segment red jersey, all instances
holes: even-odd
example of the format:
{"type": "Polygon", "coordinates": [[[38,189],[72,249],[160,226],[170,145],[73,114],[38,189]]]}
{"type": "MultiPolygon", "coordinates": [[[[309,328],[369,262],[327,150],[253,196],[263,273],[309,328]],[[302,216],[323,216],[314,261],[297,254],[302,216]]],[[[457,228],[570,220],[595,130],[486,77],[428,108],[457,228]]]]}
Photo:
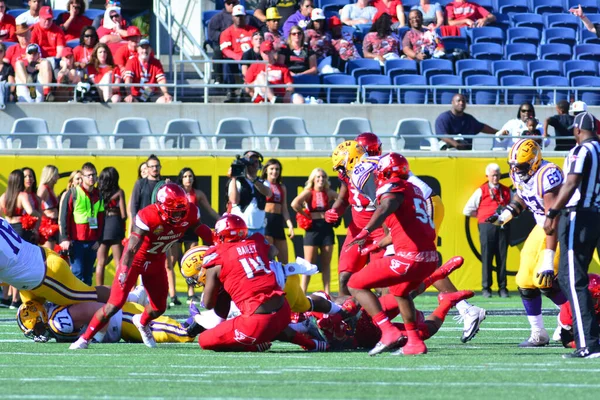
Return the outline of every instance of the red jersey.
{"type": "Polygon", "coordinates": [[[0,40],[3,42],[17,42],[16,35],[15,37],[16,25],[15,18],[9,14],[5,14],[0,22],[0,40]]]}
{"type": "Polygon", "coordinates": [[[284,295],[277,283],[275,275],[269,268],[269,259],[268,255],[270,246],[263,235],[258,232],[246,239],[238,242],[224,243],[209,248],[203,258],[203,267],[208,268],[221,265],[220,279],[225,290],[240,310],[243,315],[251,315],[262,304],[275,295],[284,295]]]}
{"type": "MultiPolygon", "coordinates": [[[[92,25],[93,21],[89,18],[83,15],[79,15],[74,18],[69,27],[65,32],[65,38],[67,41],[76,39],[80,39],[81,33],[84,27],[92,25]]],[[[69,19],[70,15],[68,12],[63,12],[58,19],[61,27],[63,27],[65,22],[69,19]]]]}
{"type": "Polygon", "coordinates": [[[446,11],[448,20],[455,20],[468,19],[475,20],[486,17],[490,13],[485,8],[476,4],[465,1],[461,3],[455,2],[450,3],[446,5],[446,11]]]}
{"type": "Polygon", "coordinates": [[[235,25],[231,25],[220,34],[220,49],[225,57],[231,59],[240,60],[244,52],[252,48],[252,44],[251,42],[253,33],[258,30],[255,27],[247,26],[237,28],[235,25]]]}
{"type": "Polygon", "coordinates": [[[91,56],[93,52],[93,48],[87,48],[83,46],[79,45],[73,49],[74,59],[74,61],[77,62],[87,64],[90,60],[91,56]]]}
{"type": "Polygon", "coordinates": [[[93,79],[95,83],[100,83],[105,74],[112,71],[113,73],[113,80],[109,83],[114,83],[116,78],[121,78],[121,73],[119,67],[117,66],[112,67],[110,66],[99,67],[98,69],[92,65],[87,65],[87,73],[90,78],[93,79]]]}
{"type": "MultiPolygon", "coordinates": [[[[132,78],[132,83],[151,84],[157,84],[158,81],[165,78],[163,67],[160,61],[151,56],[150,57],[147,63],[140,62],[138,58],[132,58],[128,60],[123,77],[125,78],[129,77],[132,78]]],[[[131,91],[133,96],[140,96],[140,88],[136,87],[132,87],[131,91]]],[[[151,88],[153,92],[159,89],[155,87],[151,88]]]]}
{"type": "Polygon", "coordinates": [[[345,174],[338,174],[340,181],[348,187],[346,202],[347,201],[351,205],[352,219],[352,223],[356,224],[361,229],[365,227],[370,220],[375,210],[374,204],[353,185],[345,174]]]}
{"type": "Polygon", "coordinates": [[[66,44],[65,36],[61,28],[53,23],[48,30],[41,29],[39,23],[34,25],[31,36],[31,42],[39,45],[45,53],[47,57],[57,57],[57,46],[65,46],[66,44]]]}
{"type": "Polygon", "coordinates": [[[194,205],[189,203],[189,209],[184,221],[177,226],[172,225],[162,219],[158,211],[156,204],[151,204],[138,212],[136,216],[135,225],[148,233],[144,236],[143,242],[134,259],[134,263],[139,262],[143,263],[147,261],[164,260],[168,251],[184,234],[188,229],[193,228],[200,222],[200,210],[194,205]]]}
{"type": "MultiPolygon", "coordinates": [[[[245,81],[248,84],[253,83],[261,72],[267,71],[267,78],[269,83],[274,85],[287,84],[293,84],[293,79],[289,70],[286,66],[280,65],[268,65],[268,71],[266,64],[251,64],[246,72],[245,81]]],[[[272,89],[276,96],[283,96],[285,93],[285,88],[274,88],[272,89]]]]}
{"type": "Polygon", "coordinates": [[[307,208],[309,212],[322,212],[326,211],[330,208],[329,203],[328,193],[325,191],[321,191],[311,190],[311,195],[310,200],[307,204],[307,208]]]}
{"type": "MultiPolygon", "coordinates": [[[[559,319],[561,325],[566,326],[572,326],[573,324],[572,310],[569,302],[567,301],[560,306],[559,319]]],[[[600,324],[600,312],[596,312],[596,318],[598,323],[600,324]]]]}
{"type": "Polygon", "coordinates": [[[266,202],[269,203],[282,204],[283,200],[283,189],[281,184],[275,183],[269,183],[269,186],[271,190],[272,194],[271,196],[266,198],[266,202]]]}
{"type": "MultiPolygon", "coordinates": [[[[22,61],[26,63],[26,47],[24,48],[18,43],[10,47],[6,51],[6,57],[9,61],[13,68],[16,68],[16,61],[22,61]]],[[[42,58],[44,56],[42,50],[42,58]]]]}
{"type": "Polygon", "coordinates": [[[377,20],[383,13],[386,13],[392,17],[392,23],[399,22],[397,11],[397,6],[402,5],[402,2],[398,0],[391,0],[389,7],[384,4],[382,0],[377,0],[371,4],[376,8],[377,12],[374,18],[373,17],[373,22],[377,20]]]}
{"type": "Polygon", "coordinates": [[[409,258],[414,253],[427,252],[431,251],[435,253],[436,249],[434,242],[436,236],[433,223],[426,210],[426,202],[417,187],[406,181],[399,178],[394,178],[381,183],[377,190],[377,201],[380,202],[382,196],[387,193],[402,194],[404,198],[402,203],[397,210],[386,218],[385,223],[390,230],[395,251],[397,255],[403,252],[402,256],[409,258]],[[407,255],[403,253],[412,253],[407,255]]]}
{"type": "Polygon", "coordinates": [[[123,68],[125,67],[129,59],[138,57],[137,56],[137,50],[131,52],[129,48],[126,44],[125,46],[122,46],[114,53],[113,58],[115,64],[123,68]]]}

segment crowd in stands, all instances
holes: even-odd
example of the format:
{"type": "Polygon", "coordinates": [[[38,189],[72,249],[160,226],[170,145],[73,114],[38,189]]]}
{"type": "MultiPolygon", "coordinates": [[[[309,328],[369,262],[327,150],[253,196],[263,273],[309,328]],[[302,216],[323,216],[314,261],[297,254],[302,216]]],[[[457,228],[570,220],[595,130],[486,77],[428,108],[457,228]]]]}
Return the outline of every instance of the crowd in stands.
{"type": "Polygon", "coordinates": [[[46,101],[157,102],[167,103],[173,101],[166,86],[152,87],[146,85],[161,85],[167,82],[162,64],[154,55],[148,38],[143,37],[139,27],[130,24],[123,18],[120,0],[106,0],[104,12],[93,19],[86,16],[86,2],[82,0],[67,0],[66,11],[58,12],[44,4],[44,0],[28,0],[29,9],[16,17],[8,14],[6,0],[0,0],[0,51],[3,61],[0,77],[0,82],[23,84],[28,86],[10,86],[4,100],[34,103],[46,101]],[[123,83],[139,85],[125,88],[121,87],[103,86],[123,83]],[[71,85],[63,87],[52,87],[53,83],[71,85]]]}

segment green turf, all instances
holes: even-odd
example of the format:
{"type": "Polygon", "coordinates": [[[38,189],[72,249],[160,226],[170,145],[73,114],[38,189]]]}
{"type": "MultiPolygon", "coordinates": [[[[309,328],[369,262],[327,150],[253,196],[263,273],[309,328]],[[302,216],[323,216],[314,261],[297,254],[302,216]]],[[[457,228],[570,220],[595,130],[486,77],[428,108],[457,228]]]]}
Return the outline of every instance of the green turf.
{"type": "MultiPolygon", "coordinates": [[[[162,344],[156,349],[149,349],[140,344],[93,345],[87,351],[69,352],[67,344],[38,344],[25,339],[13,321],[14,310],[0,309],[0,398],[46,399],[95,398],[111,399],[152,398],[327,399],[396,399],[413,397],[420,399],[521,399],[528,398],[551,399],[598,399],[600,360],[564,360],[559,356],[567,351],[556,343],[542,349],[518,349],[517,344],[528,337],[528,324],[524,315],[501,315],[500,310],[522,311],[519,298],[514,296],[509,299],[475,297],[472,302],[491,311],[475,339],[467,344],[460,343],[461,327],[450,317],[437,335],[428,341],[429,354],[417,357],[392,356],[386,353],[372,359],[363,352],[307,353],[292,345],[275,343],[269,352],[260,354],[216,353],[201,351],[196,344],[162,344]]],[[[435,296],[423,296],[418,302],[419,309],[430,310],[436,306],[435,296]]],[[[551,335],[556,323],[556,317],[548,314],[544,320],[551,335]]],[[[169,314],[182,316],[186,311],[185,306],[170,309],[169,314]]],[[[549,314],[553,307],[545,300],[544,304],[549,314]]]]}

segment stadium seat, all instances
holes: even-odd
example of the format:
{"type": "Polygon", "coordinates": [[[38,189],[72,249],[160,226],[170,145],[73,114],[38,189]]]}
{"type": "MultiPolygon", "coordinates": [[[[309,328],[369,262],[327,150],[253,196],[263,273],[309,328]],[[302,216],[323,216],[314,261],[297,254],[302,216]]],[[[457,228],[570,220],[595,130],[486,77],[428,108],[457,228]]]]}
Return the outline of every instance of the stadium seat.
{"type": "Polygon", "coordinates": [[[506,44],[506,58],[509,60],[518,60],[529,61],[538,59],[537,50],[537,46],[533,44],[529,43],[515,43],[511,44],[506,44]]]}
{"type": "Polygon", "coordinates": [[[325,10],[330,11],[335,11],[337,12],[346,5],[348,4],[348,1],[344,0],[320,0],[319,3],[319,7],[325,11],[325,10]]]}
{"type": "MultiPolygon", "coordinates": [[[[402,104],[427,104],[427,89],[408,89],[398,88],[396,93],[397,101],[402,104]]],[[[425,77],[421,75],[399,75],[394,78],[394,85],[398,86],[423,85],[428,85],[425,77]]]]}
{"type": "Polygon", "coordinates": [[[557,27],[567,27],[576,30],[578,30],[580,23],[579,18],[573,15],[569,14],[558,13],[556,14],[544,14],[543,18],[544,20],[544,24],[546,28],[557,27]]]}
{"type": "Polygon", "coordinates": [[[540,44],[541,36],[539,29],[528,27],[516,27],[508,29],[507,34],[507,44],[516,43],[530,43],[536,46],[540,44]]]}
{"type": "Polygon", "coordinates": [[[564,63],[563,65],[564,71],[564,75],[570,83],[572,78],[579,76],[598,76],[598,63],[594,61],[586,60],[572,60],[564,63]]]}
{"type": "MultiPolygon", "coordinates": [[[[325,90],[327,103],[331,104],[344,103],[349,103],[357,101],[357,89],[342,88],[338,89],[336,88],[326,88],[325,90]]],[[[323,76],[323,85],[356,85],[356,79],[351,76],[343,74],[329,74],[323,76]]]]}
{"type": "Polygon", "coordinates": [[[471,45],[471,56],[476,59],[483,60],[499,60],[503,59],[503,46],[499,44],[495,43],[477,43],[471,45]]]}
{"type": "Polygon", "coordinates": [[[596,61],[600,60],[600,45],[596,44],[581,44],[574,47],[574,58],[578,60],[589,60],[596,61]]]}
{"type": "Polygon", "coordinates": [[[512,75],[528,75],[524,65],[520,61],[500,60],[492,63],[492,74],[500,81],[503,76],[512,75]]]}
{"type": "MultiPolygon", "coordinates": [[[[462,77],[455,75],[449,75],[443,74],[441,75],[435,75],[430,78],[430,84],[434,86],[462,86],[462,77]]],[[[434,87],[433,90],[433,96],[434,104],[450,104],[452,100],[452,97],[460,91],[458,88],[454,89],[445,88],[443,89],[438,89],[434,87]]]]}
{"type": "Polygon", "coordinates": [[[56,141],[50,136],[47,124],[44,119],[36,118],[21,118],[14,121],[10,134],[7,139],[7,149],[35,149],[39,148],[56,149],[56,141]]]}
{"type": "Polygon", "coordinates": [[[430,123],[428,120],[419,118],[408,118],[399,121],[393,134],[397,138],[404,142],[403,146],[397,146],[401,149],[417,150],[424,149],[437,150],[438,148],[437,144],[438,142],[436,138],[424,138],[419,136],[430,136],[434,134],[430,123]]]}
{"type": "Polygon", "coordinates": [[[364,101],[375,104],[391,104],[392,100],[392,88],[384,89],[365,89],[363,93],[362,86],[367,85],[390,85],[392,84],[389,76],[383,75],[365,75],[358,78],[358,83],[361,87],[361,95],[364,95],[364,101]]]}
{"type": "Polygon", "coordinates": [[[596,33],[591,32],[586,29],[582,29],[581,34],[581,38],[580,43],[587,44],[600,44],[600,39],[596,34],[596,33]]]}
{"type": "Polygon", "coordinates": [[[544,27],[543,20],[542,16],[537,14],[527,13],[519,13],[510,15],[512,23],[514,27],[528,27],[537,29],[538,31],[542,31],[544,27]]]}
{"type": "Polygon", "coordinates": [[[97,9],[87,8],[85,12],[84,11],[84,16],[85,16],[93,20],[98,16],[100,15],[104,15],[104,14],[106,10],[104,9],[97,9]]]}
{"type": "Polygon", "coordinates": [[[72,49],[76,47],[80,44],[80,39],[74,39],[66,42],[66,45],[72,49]]]}
{"type": "MultiPolygon", "coordinates": [[[[564,100],[569,100],[569,91],[567,90],[563,91],[545,90],[539,90],[540,102],[544,105],[551,105],[555,104],[559,101],[564,100]]],[[[569,87],[569,81],[567,78],[559,76],[542,76],[536,79],[536,86],[543,87],[569,87]]]]}
{"type": "Polygon", "coordinates": [[[205,43],[211,44],[211,48],[213,45],[217,45],[219,44],[214,44],[209,40],[208,31],[208,25],[211,18],[215,15],[221,12],[220,10],[210,10],[208,11],[203,11],[202,14],[202,20],[204,33],[204,37],[205,43]]]}
{"type": "Polygon", "coordinates": [[[540,15],[550,13],[563,13],[563,0],[533,0],[532,3],[533,13],[540,15]]]}
{"type": "Polygon", "coordinates": [[[529,12],[528,1],[526,0],[497,0],[497,12],[502,14],[515,13],[525,13],[529,12]]]}
{"type": "Polygon", "coordinates": [[[173,119],[168,122],[163,133],[167,136],[160,137],[159,142],[162,149],[171,149],[175,148],[201,150],[209,150],[209,144],[206,138],[202,137],[202,133],[200,125],[198,121],[194,119],[173,119]]]}
{"type": "Polygon", "coordinates": [[[152,136],[152,131],[148,120],[144,118],[120,118],[116,123],[113,134],[109,139],[109,149],[148,149],[153,150],[158,149],[158,142],[155,137],[152,136]]]}
{"type": "MultiPolygon", "coordinates": [[[[589,106],[600,106],[600,91],[587,91],[579,89],[575,91],[575,100],[580,100],[585,102],[589,106]]],[[[576,77],[571,80],[571,86],[578,87],[589,87],[600,88],[600,77],[596,77],[580,76],[581,77],[576,77]]]]}
{"type": "Polygon", "coordinates": [[[572,56],[571,48],[569,45],[557,43],[550,44],[545,44],[540,46],[540,55],[541,59],[546,60],[566,61],[571,60],[572,56]]]}
{"type": "MultiPolygon", "coordinates": [[[[293,78],[294,84],[307,84],[320,85],[321,83],[320,77],[317,75],[309,75],[304,74],[300,75],[295,75],[293,78]]],[[[320,87],[304,88],[296,87],[294,90],[295,93],[298,93],[306,97],[311,96],[317,98],[320,96],[320,87]]]]}
{"type": "Polygon", "coordinates": [[[418,74],[418,65],[416,61],[408,59],[395,59],[393,60],[386,60],[384,67],[384,73],[389,76],[393,79],[390,74],[392,70],[400,72],[401,70],[403,74],[418,74]]]}
{"type": "Polygon", "coordinates": [[[512,25],[509,15],[496,12],[493,12],[494,16],[496,17],[496,21],[495,21],[491,24],[489,26],[500,28],[504,32],[509,29],[512,25]]]}
{"type": "Polygon", "coordinates": [[[541,76],[562,76],[562,67],[560,61],[550,60],[535,60],[529,62],[528,67],[529,76],[536,82],[537,78],[541,76]]]}
{"type": "Polygon", "coordinates": [[[260,148],[260,140],[255,137],[255,132],[251,121],[246,118],[226,118],[219,121],[215,134],[217,136],[212,139],[214,149],[233,149],[240,150],[250,148],[260,148]]]}
{"type": "Polygon", "coordinates": [[[313,150],[312,141],[308,136],[308,133],[305,122],[302,118],[285,116],[273,119],[267,134],[273,137],[272,139],[268,137],[264,139],[267,150],[288,150],[301,149],[306,151],[313,150]],[[305,146],[296,146],[296,138],[302,138],[305,146]]]}
{"type": "Polygon", "coordinates": [[[458,60],[455,65],[456,67],[457,75],[461,76],[464,83],[466,76],[477,75],[487,75],[491,74],[490,62],[487,60],[465,59],[463,60],[458,60]]]}
{"type": "Polygon", "coordinates": [[[372,132],[370,120],[365,118],[343,118],[338,121],[336,127],[330,139],[330,143],[332,150],[341,142],[348,139],[352,139],[364,132],[372,132]]]}
{"type": "Polygon", "coordinates": [[[354,69],[364,68],[372,70],[381,70],[381,67],[379,61],[372,59],[358,59],[356,60],[351,60],[346,63],[346,69],[345,73],[351,75],[354,69]]]}
{"type": "Polygon", "coordinates": [[[572,8],[576,8],[580,5],[582,10],[585,14],[591,14],[599,12],[598,4],[596,0],[567,0],[567,11],[572,8]]]}
{"type": "Polygon", "coordinates": [[[554,28],[549,28],[544,31],[544,43],[548,44],[559,43],[568,45],[572,47],[576,44],[577,40],[577,36],[576,31],[569,28],[561,27],[554,28]]]}
{"type": "Polygon", "coordinates": [[[16,17],[25,12],[29,10],[27,9],[22,8],[18,8],[16,9],[12,9],[7,11],[6,13],[16,18],[16,17]]]}
{"type": "Polygon", "coordinates": [[[448,74],[452,75],[454,73],[453,68],[452,62],[450,60],[440,59],[427,59],[422,61],[420,66],[421,70],[421,75],[425,76],[426,80],[429,81],[429,79],[432,75],[443,74],[448,74]]]}
{"type": "Polygon", "coordinates": [[[483,7],[488,11],[491,13],[494,11],[494,7],[493,0],[478,0],[477,3],[479,5],[483,7]]]}
{"type": "MultiPolygon", "coordinates": [[[[519,104],[526,102],[535,103],[535,98],[536,90],[513,90],[505,89],[505,97],[504,95],[505,104],[519,104]]],[[[533,81],[529,76],[516,76],[504,76],[500,81],[502,86],[534,86],[533,81]]]]}
{"type": "Polygon", "coordinates": [[[381,74],[381,69],[379,68],[375,69],[367,68],[355,68],[354,70],[353,68],[351,75],[358,81],[360,77],[364,76],[365,75],[374,75],[381,74]]]}
{"type": "Polygon", "coordinates": [[[103,137],[99,136],[100,133],[95,120],[90,118],[73,118],[64,121],[61,131],[61,135],[57,136],[57,145],[59,149],[77,148],[78,149],[106,149],[106,143],[103,137]]]}
{"type": "Polygon", "coordinates": [[[501,28],[495,27],[485,26],[487,27],[473,28],[472,30],[472,34],[471,36],[473,44],[478,43],[495,43],[500,45],[504,44],[504,32],[501,28]]]}
{"type": "Polygon", "coordinates": [[[494,137],[491,135],[483,133],[479,133],[472,139],[472,150],[477,151],[492,151],[494,144],[494,137]]]}
{"type": "MultiPolygon", "coordinates": [[[[478,89],[470,88],[469,102],[473,104],[499,104],[499,91],[490,89],[478,89]]],[[[473,87],[474,86],[498,86],[498,81],[495,76],[487,75],[474,75],[467,77],[465,82],[467,86],[473,87]]]]}
{"type": "Polygon", "coordinates": [[[460,49],[466,52],[469,50],[468,41],[467,37],[455,36],[447,36],[441,38],[446,53],[452,53],[454,49],[460,49]]]}

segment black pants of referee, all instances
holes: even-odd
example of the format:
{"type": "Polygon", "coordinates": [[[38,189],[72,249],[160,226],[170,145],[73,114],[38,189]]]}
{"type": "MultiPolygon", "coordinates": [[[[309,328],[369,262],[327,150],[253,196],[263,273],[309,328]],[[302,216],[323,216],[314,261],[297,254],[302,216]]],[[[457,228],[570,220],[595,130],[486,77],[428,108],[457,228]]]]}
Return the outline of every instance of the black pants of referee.
{"type": "Polygon", "coordinates": [[[596,317],[591,295],[588,289],[588,269],[600,236],[600,213],[591,210],[580,209],[576,211],[564,212],[560,215],[558,234],[560,246],[560,262],[558,278],[561,289],[568,299],[572,308],[574,334],[578,348],[589,347],[596,349],[600,347],[599,342],[599,327],[596,317]]]}
{"type": "Polygon", "coordinates": [[[493,261],[495,257],[497,268],[497,281],[499,290],[506,289],[507,283],[507,275],[506,270],[507,256],[509,241],[509,227],[501,227],[488,223],[478,223],[480,238],[482,266],[482,290],[491,290],[491,286],[493,281],[492,277],[493,261]]]}

